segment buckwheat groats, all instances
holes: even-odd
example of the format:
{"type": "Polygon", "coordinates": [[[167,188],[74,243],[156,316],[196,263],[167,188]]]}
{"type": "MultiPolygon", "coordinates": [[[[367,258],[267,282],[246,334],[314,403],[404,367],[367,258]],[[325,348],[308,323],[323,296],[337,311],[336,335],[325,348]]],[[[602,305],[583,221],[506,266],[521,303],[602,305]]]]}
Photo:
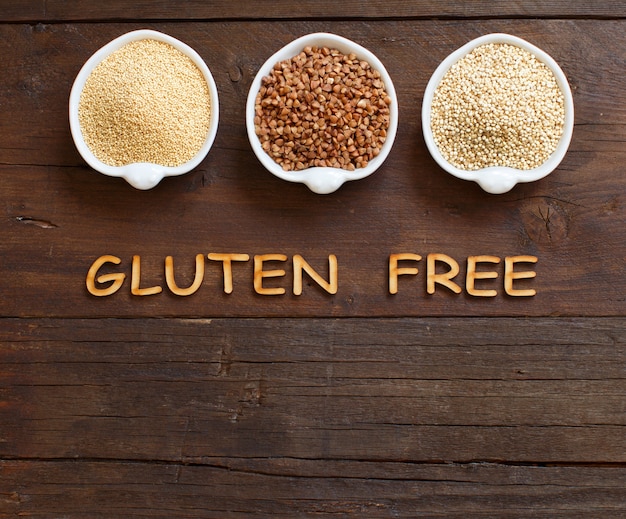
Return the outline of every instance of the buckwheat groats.
{"type": "Polygon", "coordinates": [[[389,129],[391,100],[387,93],[379,72],[353,54],[344,54],[338,50],[326,47],[307,46],[293,58],[276,63],[269,75],[263,78],[255,103],[255,132],[261,142],[263,150],[286,171],[301,170],[311,167],[331,167],[349,170],[364,167],[379,154],[389,129]]]}

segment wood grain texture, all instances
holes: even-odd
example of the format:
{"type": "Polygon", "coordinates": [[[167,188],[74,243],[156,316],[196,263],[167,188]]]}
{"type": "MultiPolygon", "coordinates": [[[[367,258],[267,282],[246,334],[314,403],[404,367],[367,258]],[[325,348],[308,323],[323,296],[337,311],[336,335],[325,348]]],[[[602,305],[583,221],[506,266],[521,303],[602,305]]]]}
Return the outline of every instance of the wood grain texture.
{"type": "Polygon", "coordinates": [[[0,209],[0,518],[33,517],[81,519],[130,518],[335,518],[450,517],[623,518],[626,514],[626,226],[624,159],[626,136],[625,3],[569,1],[383,2],[161,2],[0,1],[0,209]],[[388,68],[398,92],[401,118],[397,140],[385,165],[368,179],[348,184],[332,195],[320,196],[270,176],[253,156],[245,132],[244,105],[253,76],[268,56],[296,37],[315,31],[336,32],[372,50],[388,68]],[[546,50],[561,65],[572,86],[576,111],[574,136],[565,160],[551,176],[496,197],[446,174],[431,159],[422,140],[420,113],[425,84],[440,61],[467,41],[492,31],[515,34],[546,50]],[[67,111],[70,87],[82,65],[97,49],[124,32],[149,27],[177,37],[197,50],[212,70],[219,90],[221,119],[214,149],[196,170],[143,193],[87,168],[71,141],[67,111]],[[116,295],[99,299],[88,294],[84,281],[91,262],[105,253],[121,257],[119,271],[130,277],[133,254],[142,256],[142,286],[164,285],[164,258],[172,254],[180,286],[191,283],[196,253],[301,254],[324,277],[329,253],[338,255],[339,291],[331,296],[306,279],[302,296],[291,294],[291,262],[268,265],[287,273],[266,283],[286,288],[285,296],[262,296],[254,292],[252,261],[234,266],[234,292],[224,295],[221,264],[206,260],[203,285],[194,296],[132,296],[128,279],[116,295]],[[459,285],[463,286],[468,255],[536,255],[536,279],[519,283],[537,289],[535,297],[519,298],[503,294],[501,263],[496,280],[481,280],[479,288],[497,288],[496,298],[482,298],[440,290],[426,294],[426,254],[445,253],[460,263],[459,285]],[[418,276],[401,276],[398,295],[388,294],[388,256],[399,251],[423,255],[418,276]]]}
{"type": "Polygon", "coordinates": [[[84,1],[43,0],[31,1],[26,5],[8,0],[0,0],[0,18],[7,21],[50,21],[55,22],[85,20],[133,20],[145,18],[155,20],[171,19],[176,20],[263,19],[304,19],[308,18],[329,19],[345,18],[356,19],[407,18],[475,18],[512,17],[571,18],[583,16],[589,18],[626,18],[626,3],[622,0],[612,0],[600,2],[589,2],[582,0],[539,2],[532,0],[513,1],[501,0],[490,1],[486,0],[451,2],[440,2],[432,0],[407,1],[403,0],[345,0],[340,3],[328,0],[301,0],[296,3],[289,0],[275,0],[271,2],[238,2],[220,0],[208,2],[196,0],[182,2],[165,2],[158,0],[136,0],[132,3],[116,0],[106,2],[84,1]]]}
{"type": "Polygon", "coordinates": [[[5,406],[3,452],[7,457],[66,458],[108,458],[174,461],[226,456],[369,459],[464,462],[473,460],[529,462],[624,462],[625,329],[623,320],[527,320],[479,318],[475,319],[239,320],[9,320],[4,323],[2,362],[5,406]],[[382,431],[388,439],[374,448],[382,431]]]}
{"type": "Polygon", "coordinates": [[[435,466],[410,463],[367,462],[343,462],[278,459],[265,461],[245,460],[241,462],[216,460],[210,465],[117,463],[96,461],[0,461],[0,484],[12,491],[4,498],[2,518],[43,514],[52,509],[56,515],[84,519],[101,519],[113,517],[195,518],[340,517],[346,518],[483,517],[515,518],[520,517],[570,519],[574,517],[598,517],[620,519],[623,515],[625,473],[624,468],[504,466],[480,463],[465,465],[452,464],[435,466]],[[23,483],[14,485],[15,479],[23,483]]]}
{"type": "Polygon", "coordinates": [[[3,55],[11,56],[1,97],[6,116],[0,123],[0,185],[6,217],[0,223],[0,288],[6,296],[0,300],[0,314],[7,316],[210,316],[533,315],[624,315],[626,280],[622,275],[626,249],[623,162],[626,125],[624,76],[614,72],[623,68],[624,21],[504,21],[458,22],[389,21],[352,23],[176,23],[151,26],[187,41],[201,53],[215,74],[223,116],[214,149],[194,173],[166,180],[149,192],[137,192],[121,180],[100,176],[83,163],[70,140],[66,103],[75,73],[94,50],[137,24],[15,25],[0,25],[3,55]],[[302,33],[331,29],[375,50],[394,78],[401,108],[399,135],[387,163],[370,178],[348,184],[330,196],[313,195],[304,187],[273,178],[254,157],[247,142],[243,109],[251,80],[267,55],[302,33]],[[546,49],[562,64],[575,90],[576,124],[572,145],[560,169],[542,181],[520,185],[504,196],[487,195],[473,183],[460,181],[443,172],[428,155],[421,136],[420,111],[423,88],[440,59],[470,39],[493,30],[514,33],[546,49]],[[190,281],[195,255],[212,252],[302,255],[325,276],[328,254],[336,254],[339,262],[339,291],[331,297],[316,286],[307,286],[301,297],[291,295],[291,263],[285,262],[286,278],[268,282],[286,289],[285,297],[258,296],[252,288],[252,261],[235,267],[235,292],[223,294],[220,263],[207,262],[203,287],[191,297],[176,297],[167,292],[142,299],[130,295],[129,282],[116,295],[96,301],[85,289],[85,276],[93,260],[106,253],[122,259],[120,270],[129,276],[132,255],[142,256],[143,286],[164,285],[164,257],[174,255],[181,287],[190,281]],[[398,295],[389,296],[387,257],[393,252],[444,253],[460,263],[459,285],[464,286],[465,262],[468,255],[535,255],[537,279],[524,285],[537,289],[536,298],[507,297],[502,288],[503,266],[498,265],[498,280],[482,282],[481,288],[495,288],[499,293],[495,299],[456,295],[443,288],[430,297],[425,290],[426,259],[419,266],[421,275],[402,277],[398,295]]]}
{"type": "Polygon", "coordinates": [[[76,517],[112,517],[123,511],[129,516],[174,517],[303,516],[334,513],[349,517],[414,517],[416,513],[431,515],[565,517],[573,510],[610,517],[623,513],[625,470],[626,327],[623,319],[453,319],[246,319],[188,320],[172,319],[2,320],[0,419],[2,428],[0,485],[7,511],[34,514],[47,510],[76,517]]]}

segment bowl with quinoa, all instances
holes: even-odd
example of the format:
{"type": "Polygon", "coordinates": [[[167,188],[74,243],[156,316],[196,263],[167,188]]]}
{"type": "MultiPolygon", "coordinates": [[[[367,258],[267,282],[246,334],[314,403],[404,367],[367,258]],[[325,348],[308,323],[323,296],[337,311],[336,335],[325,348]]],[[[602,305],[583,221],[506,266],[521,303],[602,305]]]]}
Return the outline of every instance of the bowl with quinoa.
{"type": "Polygon", "coordinates": [[[191,47],[176,39],[160,32],[151,30],[137,30],[125,34],[108,43],[89,58],[78,73],[71,90],[69,104],[70,129],[77,149],[85,161],[95,170],[106,175],[123,178],[134,187],[141,190],[154,188],[164,177],[180,175],[191,171],[205,158],[213,143],[217,132],[219,113],[218,93],[213,77],[205,62],[191,47]]]}
{"type": "Polygon", "coordinates": [[[255,154],[264,167],[277,177],[287,181],[305,184],[312,191],[319,194],[333,193],[347,181],[362,179],[374,173],[384,162],[393,146],[398,124],[398,103],[392,80],[381,61],[370,51],[346,38],[328,33],[314,33],[296,39],[271,56],[259,70],[250,88],[246,106],[246,124],[249,141],[255,154]]]}
{"type": "Polygon", "coordinates": [[[574,111],[572,95],[566,76],[556,62],[545,52],[520,38],[506,34],[495,33],[483,36],[471,41],[448,56],[433,73],[425,91],[422,109],[422,125],[425,142],[434,160],[446,171],[459,178],[477,182],[487,193],[498,194],[508,192],[518,183],[539,180],[554,171],[564,158],[570,143],[574,124],[574,111]]]}

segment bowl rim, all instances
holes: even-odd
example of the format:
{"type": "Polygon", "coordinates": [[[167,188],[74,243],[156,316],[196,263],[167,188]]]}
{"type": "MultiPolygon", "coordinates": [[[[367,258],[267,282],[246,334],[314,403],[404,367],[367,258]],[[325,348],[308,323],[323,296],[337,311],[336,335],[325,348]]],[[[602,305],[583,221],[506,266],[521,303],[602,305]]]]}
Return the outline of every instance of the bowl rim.
{"type": "Polygon", "coordinates": [[[477,182],[483,190],[493,194],[498,194],[506,192],[513,188],[517,183],[530,182],[543,178],[556,169],[563,159],[570,145],[574,124],[574,107],[571,89],[565,74],[555,60],[543,50],[519,37],[503,33],[491,33],[471,40],[447,56],[434,71],[425,90],[422,107],[422,128],[425,141],[430,154],[442,169],[459,178],[477,182]],[[524,170],[502,166],[497,166],[475,170],[463,170],[450,164],[442,155],[434,141],[430,121],[432,101],[435,89],[453,64],[479,46],[492,43],[501,43],[514,45],[528,51],[551,70],[564,97],[564,109],[565,113],[563,133],[556,149],[544,163],[534,169],[524,170]]]}
{"type": "Polygon", "coordinates": [[[384,163],[392,148],[396,137],[399,119],[398,99],[391,77],[380,59],[366,48],[347,38],[329,32],[315,32],[296,38],[271,55],[259,69],[249,89],[246,105],[246,124],[248,139],[257,158],[268,171],[277,177],[290,182],[303,183],[313,191],[319,194],[325,194],[333,192],[345,182],[364,178],[375,172],[384,163]],[[329,167],[311,167],[297,171],[286,171],[263,150],[259,139],[255,132],[255,102],[263,77],[267,76],[276,63],[294,57],[307,46],[324,46],[336,49],[345,54],[352,53],[369,64],[380,73],[387,93],[392,101],[390,108],[390,120],[386,139],[378,155],[368,162],[366,167],[350,171],[345,169],[329,167]]]}
{"type": "Polygon", "coordinates": [[[149,29],[140,29],[125,33],[106,44],[96,51],[84,64],[74,80],[69,97],[69,115],[70,131],[76,147],[83,159],[95,170],[108,176],[121,177],[139,189],[149,189],[153,187],[165,177],[181,175],[192,170],[206,157],[214,142],[217,132],[219,121],[219,97],[217,87],[211,72],[203,59],[193,48],[179,40],[162,32],[149,29]],[[191,59],[201,72],[209,88],[211,107],[211,119],[207,136],[200,150],[187,162],[175,167],[148,163],[137,163],[121,166],[112,166],[104,163],[97,158],[85,143],[82,133],[78,116],[78,111],[81,94],[87,79],[97,65],[111,54],[130,42],[148,39],[155,40],[168,43],[191,59]]]}

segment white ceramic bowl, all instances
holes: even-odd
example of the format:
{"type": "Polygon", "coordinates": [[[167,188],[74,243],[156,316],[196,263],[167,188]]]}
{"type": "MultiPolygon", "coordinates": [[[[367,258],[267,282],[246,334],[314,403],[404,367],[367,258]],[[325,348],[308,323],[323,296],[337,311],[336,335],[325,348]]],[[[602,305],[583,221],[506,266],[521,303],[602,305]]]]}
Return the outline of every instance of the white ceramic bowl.
{"type": "Polygon", "coordinates": [[[391,150],[397,130],[399,111],[397,97],[391,78],[380,60],[370,51],[348,39],[330,33],[314,33],[296,39],[271,56],[261,67],[252,83],[247,99],[246,112],[246,123],[248,136],[252,149],[264,167],[277,177],[290,182],[304,183],[312,191],[319,194],[326,194],[334,192],[347,181],[361,179],[374,173],[383,163],[391,150]],[[367,62],[380,73],[387,93],[392,101],[390,108],[390,121],[386,139],[378,155],[368,162],[367,166],[353,171],[329,167],[312,167],[297,171],[286,171],[265,152],[255,131],[255,102],[263,77],[269,75],[271,70],[276,63],[294,57],[308,46],[313,46],[334,48],[345,54],[353,53],[359,58],[367,62]]]}
{"type": "Polygon", "coordinates": [[[565,75],[556,62],[545,52],[520,38],[506,34],[495,33],[480,37],[471,41],[448,56],[433,73],[425,91],[422,108],[422,127],[426,144],[433,158],[446,171],[459,178],[477,182],[487,193],[498,194],[508,192],[518,183],[538,180],[550,174],[560,163],[564,157],[570,144],[574,123],[574,108],[571,90],[565,75]],[[478,46],[491,43],[499,43],[515,45],[532,53],[551,70],[564,96],[565,117],[563,134],[556,149],[543,164],[533,169],[525,170],[498,166],[469,171],[460,169],[449,163],[442,155],[434,141],[431,128],[431,108],[434,92],[444,76],[451,66],[478,46]]]}
{"type": "Polygon", "coordinates": [[[94,169],[106,175],[123,178],[134,187],[141,190],[151,189],[159,183],[164,177],[180,175],[189,172],[194,168],[205,158],[213,143],[217,132],[219,117],[219,107],[218,94],[215,82],[209,69],[197,52],[187,45],[176,39],[165,34],[151,30],[137,30],[125,34],[108,43],[89,58],[80,71],[75,80],[71,90],[69,104],[69,116],[71,133],[76,146],[83,159],[94,169]],[[209,87],[211,107],[211,120],[209,130],[204,144],[195,156],[189,161],[177,167],[170,167],[149,163],[136,163],[118,167],[105,164],[96,158],[84,141],[78,117],[78,109],[81,93],[87,79],[95,67],[109,55],[130,42],[145,39],[152,39],[168,43],[189,57],[201,71],[209,87]]]}

